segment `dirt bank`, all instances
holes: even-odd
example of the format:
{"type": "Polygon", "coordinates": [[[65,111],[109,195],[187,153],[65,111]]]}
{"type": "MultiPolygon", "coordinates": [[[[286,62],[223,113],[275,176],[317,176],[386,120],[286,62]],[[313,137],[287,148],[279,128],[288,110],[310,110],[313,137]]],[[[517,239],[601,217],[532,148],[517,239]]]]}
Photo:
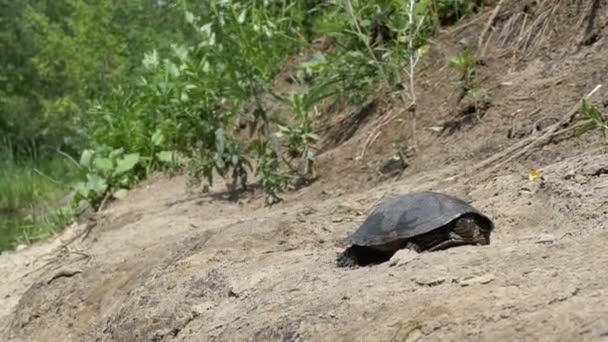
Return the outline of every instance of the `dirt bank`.
{"type": "MultiPolygon", "coordinates": [[[[393,138],[406,136],[407,122],[380,126],[397,109],[390,101],[381,103],[359,120],[353,135],[320,155],[319,181],[286,196],[284,201],[268,209],[258,192],[233,203],[215,196],[187,192],[186,179],[157,177],[146,182],[104,211],[86,239],[73,242],[65,249],[58,248],[63,240],[49,241],[20,252],[0,255],[0,291],[0,336],[9,341],[388,341],[492,341],[515,340],[546,341],[608,341],[608,284],[606,244],[608,240],[608,150],[599,132],[577,137],[567,115],[583,96],[608,80],[605,1],[542,2],[535,7],[525,7],[526,1],[505,1],[483,43],[484,64],[479,68],[482,87],[487,90],[491,101],[474,119],[467,116],[450,81],[455,75],[444,66],[463,37],[474,42],[494,11],[492,7],[458,27],[447,28],[440,34],[431,58],[420,67],[418,86],[419,100],[418,151],[408,160],[409,166],[398,179],[379,175],[378,168],[390,157],[393,138]],[[345,239],[377,203],[391,196],[415,190],[435,190],[463,197],[495,220],[496,228],[490,246],[469,246],[418,255],[398,263],[347,270],[335,267],[335,255],[347,245],[345,239]],[[383,131],[362,159],[357,159],[366,141],[379,130],[383,131]],[[531,167],[539,170],[544,180],[531,181],[527,178],[531,167]]],[[[605,112],[607,84],[595,91],[590,99],[605,112]]],[[[330,120],[354,111],[328,113],[328,126],[341,124],[330,120]]]]}

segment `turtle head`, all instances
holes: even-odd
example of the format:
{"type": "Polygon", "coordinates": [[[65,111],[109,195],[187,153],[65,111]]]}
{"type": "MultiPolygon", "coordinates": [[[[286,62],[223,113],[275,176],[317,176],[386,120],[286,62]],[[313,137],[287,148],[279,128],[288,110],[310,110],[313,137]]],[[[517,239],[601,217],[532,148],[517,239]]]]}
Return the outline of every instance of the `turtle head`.
{"type": "Polygon", "coordinates": [[[481,219],[475,216],[466,215],[457,219],[454,225],[453,230],[461,239],[469,243],[473,244],[484,245],[488,245],[490,241],[491,226],[487,224],[481,219]]]}

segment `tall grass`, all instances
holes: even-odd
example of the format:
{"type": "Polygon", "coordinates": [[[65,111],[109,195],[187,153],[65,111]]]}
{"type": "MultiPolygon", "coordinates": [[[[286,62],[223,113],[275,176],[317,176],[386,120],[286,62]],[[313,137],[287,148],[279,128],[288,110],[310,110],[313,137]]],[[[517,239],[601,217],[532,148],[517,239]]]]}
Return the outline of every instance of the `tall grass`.
{"type": "Polygon", "coordinates": [[[70,218],[65,209],[61,208],[61,199],[66,195],[72,181],[76,176],[75,170],[63,159],[37,160],[19,161],[5,148],[0,150],[0,251],[12,248],[21,243],[29,243],[47,237],[66,224],[70,218]]]}

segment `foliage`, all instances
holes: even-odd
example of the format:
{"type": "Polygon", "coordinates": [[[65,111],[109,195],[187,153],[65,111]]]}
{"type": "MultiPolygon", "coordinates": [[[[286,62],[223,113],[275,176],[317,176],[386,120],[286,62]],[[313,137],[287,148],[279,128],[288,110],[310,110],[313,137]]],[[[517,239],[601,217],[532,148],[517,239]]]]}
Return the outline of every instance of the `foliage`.
{"type": "Polygon", "coordinates": [[[55,204],[65,195],[65,190],[76,177],[75,171],[62,159],[19,161],[11,154],[12,148],[0,148],[0,251],[6,249],[14,247],[18,244],[30,242],[50,235],[60,227],[64,227],[71,217],[69,207],[55,204]]]}
{"type": "Polygon", "coordinates": [[[229,1],[197,3],[181,2],[185,23],[196,38],[192,44],[173,45],[171,51],[163,53],[153,50],[145,55],[137,83],[118,88],[102,99],[88,115],[90,147],[95,150],[108,147],[112,150],[123,149],[127,153],[138,153],[142,159],[136,180],[164,164],[159,156],[180,156],[189,161],[188,168],[192,176],[212,186],[215,174],[227,179],[230,191],[247,188],[248,175],[252,170],[258,177],[270,203],[278,201],[278,194],[291,184],[315,178],[316,144],[318,140],[314,126],[315,108],[323,99],[338,95],[354,95],[364,93],[379,80],[403,102],[405,108],[415,108],[414,74],[417,62],[426,50],[437,19],[452,15],[450,11],[456,10],[468,13],[473,7],[454,1],[375,0],[370,2],[348,0],[331,2],[257,2],[229,1]],[[337,48],[327,53],[318,53],[300,66],[299,90],[294,93],[278,94],[272,90],[271,82],[289,55],[305,46],[312,36],[328,36],[337,48]],[[264,98],[269,93],[284,107],[280,112],[264,98]],[[243,124],[250,127],[249,137],[245,139],[239,131],[243,124]]]}
{"type": "MultiPolygon", "coordinates": [[[[449,0],[245,1],[240,0],[202,1],[183,0],[165,1],[134,0],[130,1],[34,0],[28,2],[0,0],[0,48],[4,51],[0,58],[0,134],[7,151],[17,159],[39,158],[60,149],[71,155],[82,154],[77,164],[82,180],[74,186],[76,201],[84,199],[98,206],[107,198],[123,196],[127,188],[156,170],[175,170],[185,166],[195,178],[211,186],[215,176],[224,178],[230,190],[247,189],[251,172],[255,174],[270,204],[280,200],[279,193],[306,181],[315,180],[318,137],[315,125],[317,106],[327,98],[363,98],[372,87],[380,84],[415,114],[415,67],[426,51],[436,26],[455,20],[476,10],[482,1],[449,0]],[[317,53],[299,66],[297,90],[286,93],[273,90],[273,81],[290,56],[310,46],[311,41],[320,37],[328,38],[331,48],[317,53]]],[[[12,207],[21,209],[48,197],[35,195],[31,200],[15,201],[12,207]]],[[[25,240],[38,235],[30,229],[25,240]]],[[[59,181],[59,188],[67,188],[67,182],[59,181]]],[[[23,222],[41,222],[37,217],[23,222]]]]}
{"type": "MultiPolygon", "coordinates": [[[[314,176],[313,164],[315,159],[316,149],[316,145],[319,139],[315,129],[314,114],[316,114],[316,107],[323,99],[336,95],[331,90],[330,83],[324,82],[318,82],[301,88],[299,92],[290,94],[283,96],[277,94],[273,94],[278,100],[287,106],[291,119],[291,123],[279,123],[278,126],[279,131],[275,134],[279,138],[283,138],[285,154],[281,157],[287,160],[288,165],[291,165],[291,161],[295,159],[304,162],[304,170],[300,174],[305,177],[314,176]]],[[[308,62],[301,66],[302,70],[311,71],[313,64],[308,62]]]]}
{"type": "Polygon", "coordinates": [[[29,159],[34,152],[52,156],[56,147],[76,154],[85,143],[87,134],[82,128],[86,122],[84,114],[92,100],[109,92],[114,86],[128,81],[131,73],[139,67],[139,62],[144,52],[158,45],[167,47],[169,42],[186,41],[185,34],[175,22],[179,9],[166,3],[144,0],[110,2],[106,1],[59,0],[53,1],[42,0],[22,1],[0,0],[0,48],[3,52],[0,57],[0,135],[10,140],[13,151],[19,158],[29,159]]]}
{"type": "Polygon", "coordinates": [[[124,196],[128,188],[137,181],[140,173],[136,168],[141,167],[142,157],[137,153],[131,153],[125,154],[123,149],[101,149],[97,151],[85,150],[82,154],[79,165],[87,180],[76,183],[74,187],[74,205],[78,204],[81,200],[85,200],[94,206],[99,206],[110,194],[116,198],[120,198],[124,196]]]}
{"type": "Polygon", "coordinates": [[[69,206],[54,209],[50,211],[33,212],[24,216],[11,216],[5,217],[0,220],[0,251],[12,249],[21,244],[29,244],[46,238],[52,235],[60,229],[68,225],[72,221],[74,214],[69,206]]]}
{"type": "Polygon", "coordinates": [[[476,83],[476,66],[478,65],[479,61],[478,57],[475,55],[471,49],[467,47],[463,51],[462,53],[458,55],[449,60],[448,67],[452,69],[461,73],[461,78],[453,83],[467,92],[475,91],[479,87],[476,83]]]}
{"type": "Polygon", "coordinates": [[[76,176],[74,170],[62,160],[58,159],[39,161],[17,161],[7,152],[0,151],[0,201],[0,215],[5,214],[17,214],[20,210],[29,208],[39,203],[43,203],[54,199],[56,196],[61,195],[65,188],[76,176]]]}
{"type": "Polygon", "coordinates": [[[257,159],[257,166],[255,170],[255,175],[259,177],[262,188],[265,194],[265,202],[270,205],[278,202],[281,200],[278,194],[287,188],[289,180],[285,171],[281,168],[281,164],[277,152],[278,149],[273,147],[269,141],[264,139],[256,139],[249,146],[249,152],[257,159]]]}
{"type": "Polygon", "coordinates": [[[348,84],[356,89],[363,89],[379,80],[387,85],[389,90],[398,96],[406,106],[414,104],[416,99],[414,86],[415,70],[418,61],[428,49],[431,43],[431,37],[438,25],[454,21],[475,11],[483,4],[483,0],[376,0],[372,1],[349,0],[345,1],[330,1],[324,13],[317,21],[317,34],[329,37],[338,48],[330,58],[333,63],[328,76],[346,80],[348,84]]]}
{"type": "MultiPolygon", "coordinates": [[[[205,3],[198,16],[189,10],[185,11],[185,20],[198,36],[196,44],[176,45],[163,57],[156,49],[145,55],[139,81],[131,86],[116,89],[100,101],[88,115],[90,146],[95,150],[106,147],[139,154],[142,158],[142,165],[145,170],[152,170],[163,164],[161,156],[180,155],[190,160],[188,168],[193,176],[212,184],[214,174],[232,179],[230,190],[247,187],[247,174],[252,168],[251,158],[257,158],[261,149],[247,148],[247,143],[237,139],[239,125],[243,120],[256,129],[252,140],[264,144],[273,139],[275,127],[261,98],[280,66],[292,51],[301,47],[305,42],[302,32],[305,15],[299,5],[286,2],[267,3],[226,1],[205,3]],[[253,115],[244,109],[253,101],[254,106],[253,115]]],[[[305,127],[308,135],[310,127],[305,127]]]]}
{"type": "Polygon", "coordinates": [[[30,118],[39,110],[39,104],[32,100],[35,96],[34,90],[38,85],[39,81],[34,67],[28,59],[35,53],[35,49],[30,28],[21,15],[25,11],[26,4],[22,1],[0,0],[0,47],[0,100],[0,135],[4,139],[0,142],[11,147],[10,153],[31,157],[33,148],[31,137],[35,136],[40,127],[31,120],[23,120],[24,116],[30,118]]]}
{"type": "Polygon", "coordinates": [[[580,126],[578,129],[578,134],[583,134],[588,132],[592,130],[599,130],[602,134],[605,140],[608,144],[608,118],[597,109],[597,107],[587,101],[588,100],[583,99],[582,105],[577,116],[578,121],[580,122],[580,126]]]}

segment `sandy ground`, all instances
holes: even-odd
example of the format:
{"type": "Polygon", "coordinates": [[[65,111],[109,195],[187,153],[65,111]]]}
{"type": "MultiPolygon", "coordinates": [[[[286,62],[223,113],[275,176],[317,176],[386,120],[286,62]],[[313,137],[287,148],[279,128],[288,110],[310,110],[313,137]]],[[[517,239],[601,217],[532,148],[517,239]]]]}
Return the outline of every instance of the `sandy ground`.
{"type": "MultiPolygon", "coordinates": [[[[259,193],[247,195],[236,203],[221,199],[219,186],[211,196],[189,191],[184,177],[150,179],[101,213],[89,236],[59,247],[84,226],[71,227],[61,237],[19,251],[0,255],[0,336],[7,341],[540,341],[608,341],[608,253],[604,250],[608,239],[608,150],[599,133],[576,137],[571,129],[545,139],[541,137],[584,95],[607,80],[608,50],[603,36],[581,47],[578,34],[559,36],[560,28],[526,56],[489,54],[481,76],[492,93],[492,103],[479,120],[466,122],[449,134],[437,134],[428,129],[454,117],[453,89],[447,83],[450,72],[432,63],[421,68],[419,150],[399,179],[380,176],[376,170],[390,155],[390,143],[403,127],[390,124],[365,158],[357,160],[362,145],[394,108],[385,103],[359,122],[354,135],[320,155],[320,179],[312,185],[286,195],[284,202],[266,208],[259,193]],[[441,191],[463,198],[495,220],[496,227],[489,246],[464,246],[438,252],[417,254],[399,252],[392,261],[371,267],[344,269],[335,267],[335,255],[347,246],[347,238],[379,202],[396,195],[417,190],[441,191]],[[531,147],[519,156],[508,148],[524,141],[531,147]],[[528,172],[531,167],[540,170],[543,180],[529,181],[528,172]]],[[[510,41],[499,36],[519,10],[515,5],[498,18],[496,41],[510,41]]],[[[607,97],[608,83],[591,97],[600,106],[607,97]]],[[[556,17],[573,9],[567,6],[556,10],[556,17]]],[[[444,46],[460,37],[443,38],[444,46]]],[[[466,29],[475,32],[475,24],[466,29]]]]}

